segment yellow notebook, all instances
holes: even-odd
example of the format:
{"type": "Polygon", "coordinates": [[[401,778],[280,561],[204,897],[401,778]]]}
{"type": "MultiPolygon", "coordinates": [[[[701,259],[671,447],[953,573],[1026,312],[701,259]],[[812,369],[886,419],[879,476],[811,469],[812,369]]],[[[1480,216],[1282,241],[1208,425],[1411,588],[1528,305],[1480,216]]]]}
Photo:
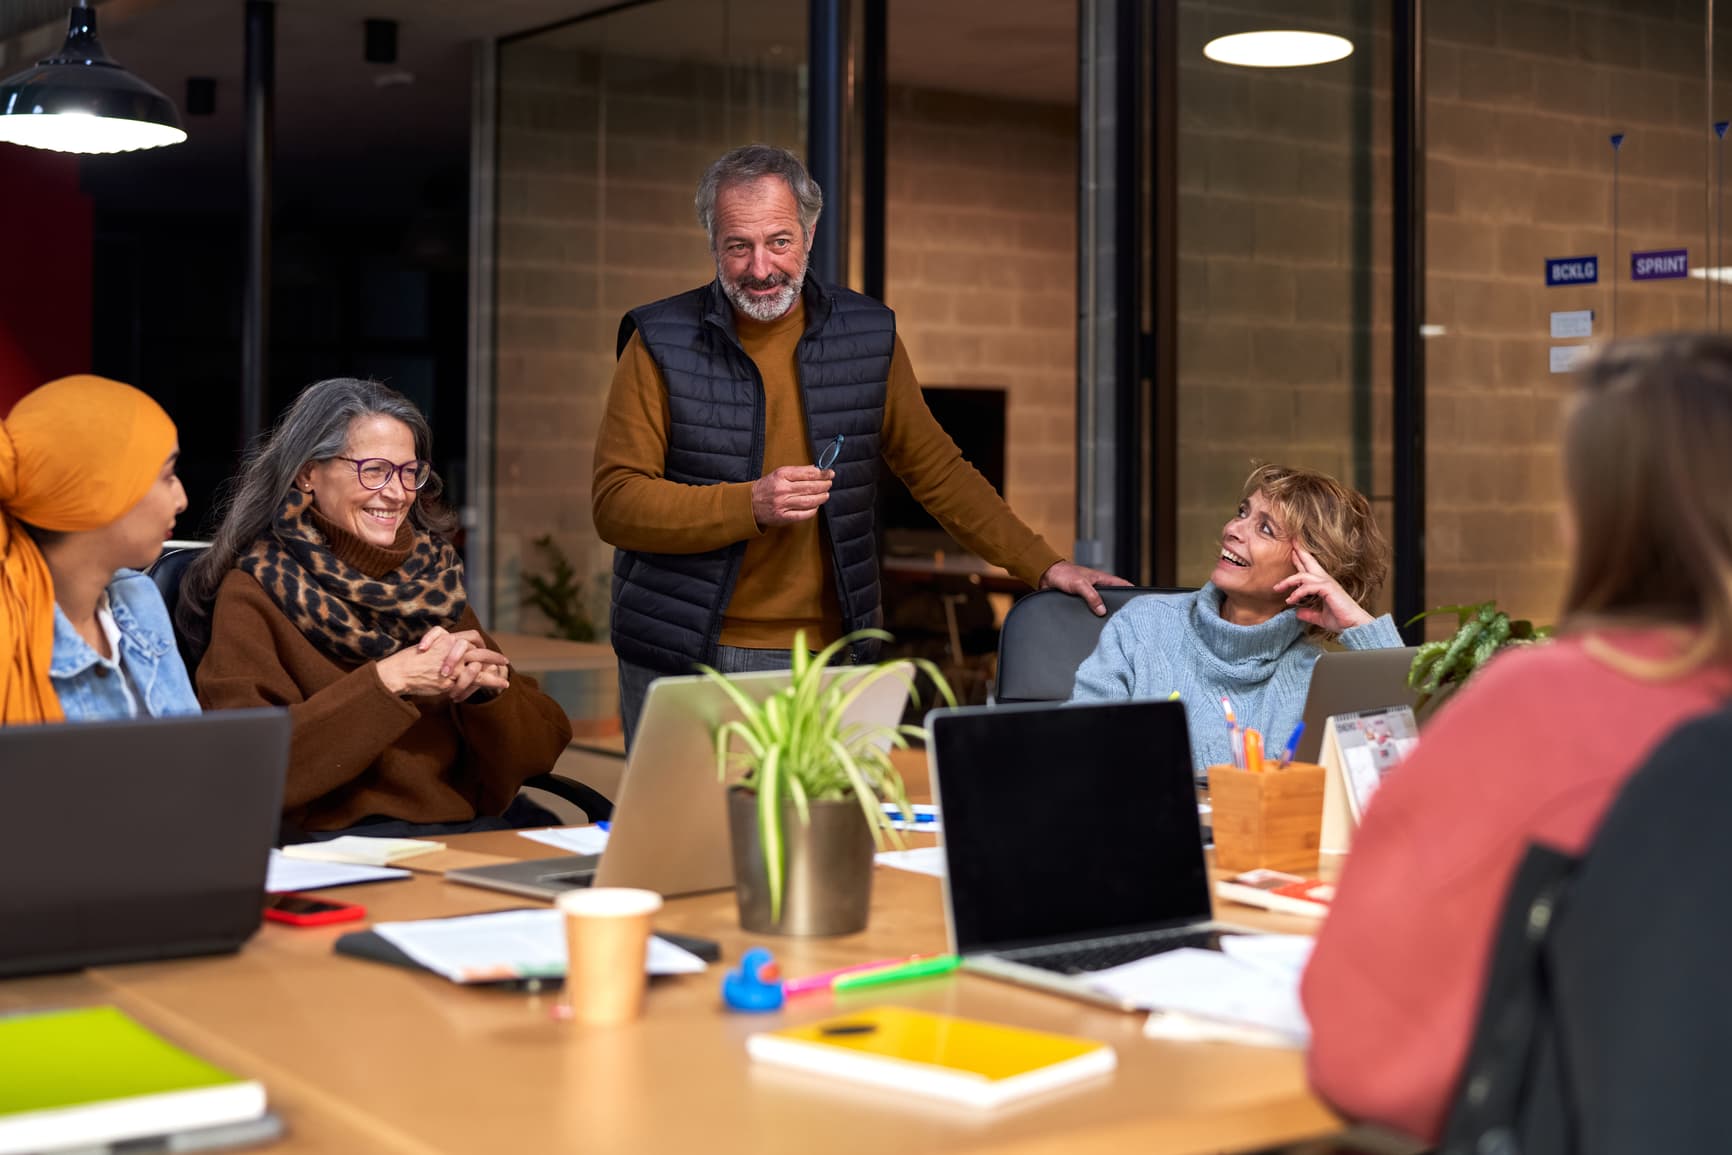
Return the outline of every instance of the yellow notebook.
{"type": "Polygon", "coordinates": [[[747,1042],[751,1058],[915,1094],[988,1107],[1109,1072],[1116,1066],[1116,1054],[1110,1046],[1091,1040],[977,1021],[894,1006],[880,1006],[793,1028],[752,1035],[747,1042]]]}

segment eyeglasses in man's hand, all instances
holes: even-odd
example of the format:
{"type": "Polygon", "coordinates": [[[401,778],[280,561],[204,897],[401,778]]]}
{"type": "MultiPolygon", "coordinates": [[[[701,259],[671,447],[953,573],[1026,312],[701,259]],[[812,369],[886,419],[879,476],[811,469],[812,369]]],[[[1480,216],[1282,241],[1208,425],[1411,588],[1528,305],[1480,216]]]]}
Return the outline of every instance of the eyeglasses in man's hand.
{"type": "Polygon", "coordinates": [[[821,453],[816,463],[816,467],[821,470],[828,470],[834,464],[838,457],[846,435],[839,433],[821,453]]]}

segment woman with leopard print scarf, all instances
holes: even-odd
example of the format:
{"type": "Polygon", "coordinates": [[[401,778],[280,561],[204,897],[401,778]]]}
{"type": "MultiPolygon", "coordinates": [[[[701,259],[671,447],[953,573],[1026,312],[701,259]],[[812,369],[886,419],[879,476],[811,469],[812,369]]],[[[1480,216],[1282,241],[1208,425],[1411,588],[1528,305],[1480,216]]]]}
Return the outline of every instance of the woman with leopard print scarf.
{"type": "Polygon", "coordinates": [[[315,839],[346,831],[380,835],[444,833],[557,823],[557,817],[517,795],[522,782],[550,769],[571,738],[567,716],[526,676],[513,674],[467,604],[461,559],[446,537],[454,519],[437,501],[428,423],[409,399],[375,382],[336,378],[307,387],[272,433],[249,454],[211,549],[186,574],[178,614],[183,633],[202,654],[195,677],[200,699],[210,709],[286,705],[294,722],[284,804],[286,822],[315,839]]]}

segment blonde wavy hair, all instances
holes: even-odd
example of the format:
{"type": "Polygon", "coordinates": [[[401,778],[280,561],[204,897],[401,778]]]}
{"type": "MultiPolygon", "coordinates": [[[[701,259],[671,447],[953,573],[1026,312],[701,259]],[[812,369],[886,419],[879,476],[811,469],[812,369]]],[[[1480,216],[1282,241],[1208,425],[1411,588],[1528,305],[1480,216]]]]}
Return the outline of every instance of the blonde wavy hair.
{"type": "Polygon", "coordinates": [[[1579,391],[1564,425],[1562,455],[1566,502],[1575,527],[1561,621],[1565,630],[1579,634],[1606,627],[1678,626],[1689,640],[1675,659],[1651,660],[1617,652],[1605,639],[1588,638],[1589,651],[1629,675],[1657,679],[1676,676],[1709,661],[1732,663],[1732,468],[1727,453],[1732,441],[1732,340],[1719,335],[1682,333],[1620,340],[1608,345],[1578,372],[1579,391]]]}
{"type": "Polygon", "coordinates": [[[1261,491],[1288,537],[1308,551],[1353,600],[1363,606],[1381,590],[1389,567],[1389,547],[1375,520],[1369,501],[1363,495],[1324,473],[1265,463],[1253,470],[1242,487],[1241,502],[1261,491]]]}

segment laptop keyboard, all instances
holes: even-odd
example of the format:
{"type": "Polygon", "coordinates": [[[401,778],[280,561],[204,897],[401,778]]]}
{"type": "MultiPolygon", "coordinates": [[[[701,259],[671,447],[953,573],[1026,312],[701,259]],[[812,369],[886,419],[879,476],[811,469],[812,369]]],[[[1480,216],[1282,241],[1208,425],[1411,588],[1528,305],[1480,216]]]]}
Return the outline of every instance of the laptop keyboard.
{"type": "Polygon", "coordinates": [[[1130,937],[1094,940],[1079,943],[993,952],[999,957],[1022,964],[1063,974],[1082,974],[1104,970],[1159,953],[1180,948],[1219,949],[1220,939],[1233,932],[1206,930],[1202,931],[1179,931],[1130,937]]]}

